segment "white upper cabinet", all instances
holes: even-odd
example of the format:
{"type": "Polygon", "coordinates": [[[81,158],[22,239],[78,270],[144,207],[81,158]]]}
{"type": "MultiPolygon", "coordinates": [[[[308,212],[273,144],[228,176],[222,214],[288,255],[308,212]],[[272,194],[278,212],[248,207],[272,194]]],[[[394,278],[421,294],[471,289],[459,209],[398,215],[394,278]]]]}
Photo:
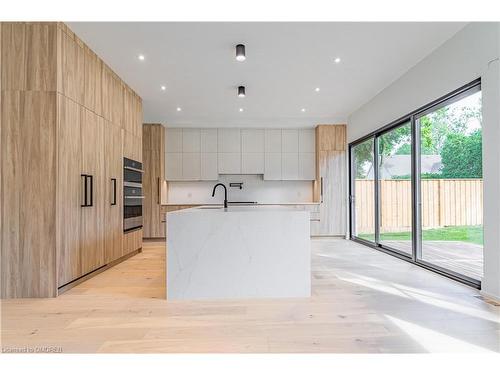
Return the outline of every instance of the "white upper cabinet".
{"type": "Polygon", "coordinates": [[[299,130],[298,147],[299,147],[298,151],[302,153],[311,153],[315,152],[315,130],[313,129],[301,129],[299,130]]]}
{"type": "Polygon", "coordinates": [[[241,174],[264,174],[264,152],[243,152],[241,155],[241,174]]]}
{"type": "Polygon", "coordinates": [[[218,152],[218,174],[241,174],[241,152],[228,152],[222,153],[218,152]]]}
{"type": "Polygon", "coordinates": [[[183,129],[182,136],[182,152],[187,153],[200,152],[200,129],[183,129]]]}
{"type": "Polygon", "coordinates": [[[166,147],[165,151],[170,153],[173,152],[182,152],[182,129],[174,128],[166,128],[165,139],[166,147]]]}
{"type": "Polygon", "coordinates": [[[290,153],[282,153],[282,180],[298,180],[299,175],[298,162],[298,152],[292,152],[290,153]]]}
{"type": "Polygon", "coordinates": [[[218,180],[218,154],[215,152],[208,153],[201,153],[201,180],[213,181],[218,180]]]}
{"type": "Polygon", "coordinates": [[[182,180],[182,153],[167,152],[165,155],[165,176],[166,180],[182,180]]]}
{"type": "Polygon", "coordinates": [[[282,129],[282,150],[280,150],[284,153],[297,152],[299,151],[299,135],[298,137],[299,131],[295,129],[282,129]]]}
{"type": "Polygon", "coordinates": [[[218,152],[227,153],[241,153],[241,133],[240,129],[233,129],[223,128],[218,130],[218,152]]]}
{"type": "Polygon", "coordinates": [[[201,176],[200,161],[201,163],[200,153],[182,153],[182,180],[200,180],[201,176]]]}
{"type": "Polygon", "coordinates": [[[220,174],[263,174],[265,180],[314,180],[316,172],[315,141],[315,129],[243,129],[231,128],[209,129],[194,129],[166,128],[166,135],[165,174],[168,181],[194,181],[203,180],[212,181],[217,180],[220,174]]]}
{"type": "Polygon", "coordinates": [[[264,153],[264,130],[258,129],[242,129],[241,132],[241,149],[242,153],[264,153]]]}
{"type": "Polygon", "coordinates": [[[270,152],[265,154],[265,159],[264,180],[282,180],[282,156],[281,152],[270,152]]]}
{"type": "Polygon", "coordinates": [[[201,129],[200,133],[201,141],[201,152],[204,153],[217,153],[218,149],[218,145],[217,134],[218,133],[217,129],[201,129]]]}
{"type": "Polygon", "coordinates": [[[282,145],[282,130],[280,129],[266,129],[265,132],[265,152],[268,153],[281,153],[282,145]]]}
{"type": "Polygon", "coordinates": [[[312,152],[302,152],[298,154],[298,178],[301,180],[315,180],[316,176],[316,154],[312,152]]]}

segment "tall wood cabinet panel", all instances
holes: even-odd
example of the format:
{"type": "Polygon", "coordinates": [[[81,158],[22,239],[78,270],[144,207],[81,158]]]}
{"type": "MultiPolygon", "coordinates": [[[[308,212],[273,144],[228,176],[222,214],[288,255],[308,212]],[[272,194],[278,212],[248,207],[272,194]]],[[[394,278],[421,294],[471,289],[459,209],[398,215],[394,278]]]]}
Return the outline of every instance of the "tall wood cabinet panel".
{"type": "Polygon", "coordinates": [[[312,235],[346,235],[347,190],[346,145],[346,125],[318,125],[316,128],[316,178],[313,193],[315,201],[320,203],[319,208],[319,219],[312,228],[312,235]]]}
{"type": "Polygon", "coordinates": [[[57,202],[58,200],[56,220],[57,233],[58,275],[58,288],[81,276],[82,272],[80,252],[80,222],[82,199],[82,182],[80,174],[81,168],[81,137],[80,133],[81,111],[80,106],[72,100],[58,93],[58,118],[57,123],[58,145],[57,202]]]}
{"type": "Polygon", "coordinates": [[[123,218],[122,214],[123,208],[123,179],[122,144],[121,140],[122,134],[122,129],[105,120],[104,133],[104,137],[105,151],[108,157],[105,157],[104,202],[104,247],[105,263],[109,263],[119,258],[123,255],[123,249],[122,245],[123,237],[123,218]]]}
{"type": "Polygon", "coordinates": [[[1,101],[1,168],[2,172],[1,205],[1,258],[2,298],[56,296],[55,220],[56,214],[56,156],[55,152],[56,138],[56,102],[55,93],[45,92],[2,90],[1,101]]]}
{"type": "Polygon", "coordinates": [[[81,258],[82,272],[84,274],[88,273],[104,265],[104,199],[105,195],[104,182],[104,120],[87,109],[82,108],[81,113],[81,147],[82,151],[81,160],[82,164],[81,169],[83,174],[91,175],[92,181],[91,186],[88,187],[88,194],[90,194],[90,203],[89,207],[82,207],[80,227],[81,238],[80,242],[81,248],[80,254],[81,258]]]}
{"type": "Polygon", "coordinates": [[[74,283],[82,276],[127,254],[123,249],[123,239],[130,239],[127,246],[135,250],[141,247],[142,230],[128,237],[123,234],[122,163],[124,153],[135,160],[142,160],[142,100],[63,23],[47,22],[0,22],[0,168],[0,206],[1,298],[56,297],[59,287],[74,283]],[[92,207],[82,207],[84,186],[81,174],[92,175],[92,207]],[[124,126],[125,112],[129,112],[130,126],[126,143],[124,126]],[[115,186],[111,179],[116,179],[116,205],[111,205],[115,186]],[[124,97],[127,90],[130,100],[126,105],[124,97]],[[125,143],[129,152],[122,151],[125,143]]]}
{"type": "Polygon", "coordinates": [[[160,124],[143,124],[143,167],[144,171],[143,178],[143,190],[145,198],[143,202],[143,235],[147,238],[161,238],[165,237],[165,225],[162,221],[161,204],[162,184],[165,178],[164,172],[165,170],[164,160],[165,150],[165,128],[160,124]]]}

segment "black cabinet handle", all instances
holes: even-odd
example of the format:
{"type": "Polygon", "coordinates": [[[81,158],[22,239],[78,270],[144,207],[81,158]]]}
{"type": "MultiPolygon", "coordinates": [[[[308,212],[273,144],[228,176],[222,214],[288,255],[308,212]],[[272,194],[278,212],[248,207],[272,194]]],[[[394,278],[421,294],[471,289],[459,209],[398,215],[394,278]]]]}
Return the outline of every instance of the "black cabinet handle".
{"type": "Polygon", "coordinates": [[[111,206],[113,206],[117,204],[116,197],[117,199],[117,182],[116,178],[111,178],[111,180],[113,187],[113,196],[111,204],[111,206]]]}
{"type": "Polygon", "coordinates": [[[84,192],[83,203],[80,207],[92,207],[93,205],[93,175],[81,174],[81,177],[83,177],[84,188],[84,192]]]}
{"type": "Polygon", "coordinates": [[[88,207],[92,207],[93,205],[93,175],[90,175],[88,176],[90,180],[90,205],[89,203],[88,207]]]}
{"type": "Polygon", "coordinates": [[[81,204],[81,207],[87,207],[87,175],[85,174],[81,174],[81,178],[83,178],[83,185],[84,189],[83,190],[83,204],[81,204]]]}
{"type": "Polygon", "coordinates": [[[161,191],[160,184],[160,179],[161,178],[157,177],[157,204],[160,204],[161,199],[160,192],[161,191]]]}

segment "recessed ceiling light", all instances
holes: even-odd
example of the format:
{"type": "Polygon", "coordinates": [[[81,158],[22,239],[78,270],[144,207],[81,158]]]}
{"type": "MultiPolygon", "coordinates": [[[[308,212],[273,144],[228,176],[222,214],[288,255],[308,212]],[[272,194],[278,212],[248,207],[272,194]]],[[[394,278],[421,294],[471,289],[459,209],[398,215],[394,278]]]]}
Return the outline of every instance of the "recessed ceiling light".
{"type": "Polygon", "coordinates": [[[305,112],[306,110],[307,109],[303,108],[302,107],[301,112],[305,112]]]}
{"type": "Polygon", "coordinates": [[[245,110],[243,108],[239,108],[239,112],[243,112],[245,110]]]}
{"type": "Polygon", "coordinates": [[[180,112],[182,109],[179,107],[176,108],[177,112],[180,112]]]}
{"type": "Polygon", "coordinates": [[[246,58],[245,49],[245,45],[241,44],[237,44],[239,45],[236,45],[236,60],[241,62],[245,60],[246,58]]]}
{"type": "Polygon", "coordinates": [[[142,61],[145,60],[145,56],[143,54],[139,54],[138,57],[138,59],[142,61]]]}
{"type": "Polygon", "coordinates": [[[335,63],[340,63],[341,60],[340,57],[336,57],[334,60],[335,63]]]}
{"type": "Polygon", "coordinates": [[[238,97],[242,97],[241,98],[245,97],[246,94],[245,90],[245,86],[239,86],[238,89],[238,97]]]}
{"type": "Polygon", "coordinates": [[[166,90],[166,86],[162,85],[161,88],[162,91],[165,91],[166,90]]]}
{"type": "Polygon", "coordinates": [[[319,92],[320,90],[319,86],[318,88],[317,86],[315,89],[316,92],[319,92]]]}

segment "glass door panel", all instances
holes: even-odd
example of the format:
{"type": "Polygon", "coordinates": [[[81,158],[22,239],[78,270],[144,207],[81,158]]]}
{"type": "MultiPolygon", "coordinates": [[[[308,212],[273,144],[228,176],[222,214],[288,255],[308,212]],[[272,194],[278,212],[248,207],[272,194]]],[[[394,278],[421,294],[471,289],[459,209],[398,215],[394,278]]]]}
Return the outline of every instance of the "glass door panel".
{"type": "Polygon", "coordinates": [[[420,214],[421,236],[421,251],[418,255],[418,259],[430,264],[476,280],[481,280],[483,275],[483,233],[482,158],[481,93],[477,88],[468,93],[461,95],[459,99],[436,108],[417,118],[420,136],[420,191],[421,209],[420,214]]]}
{"type": "Polygon", "coordinates": [[[353,236],[366,240],[375,242],[375,223],[374,186],[374,142],[372,138],[361,143],[354,145],[351,149],[352,171],[352,180],[353,206],[351,211],[353,216],[352,223],[353,236]]]}
{"type": "Polygon", "coordinates": [[[412,255],[412,160],[411,122],[407,122],[402,125],[384,133],[378,137],[378,181],[379,225],[379,244],[400,251],[410,256],[412,255]]]}

